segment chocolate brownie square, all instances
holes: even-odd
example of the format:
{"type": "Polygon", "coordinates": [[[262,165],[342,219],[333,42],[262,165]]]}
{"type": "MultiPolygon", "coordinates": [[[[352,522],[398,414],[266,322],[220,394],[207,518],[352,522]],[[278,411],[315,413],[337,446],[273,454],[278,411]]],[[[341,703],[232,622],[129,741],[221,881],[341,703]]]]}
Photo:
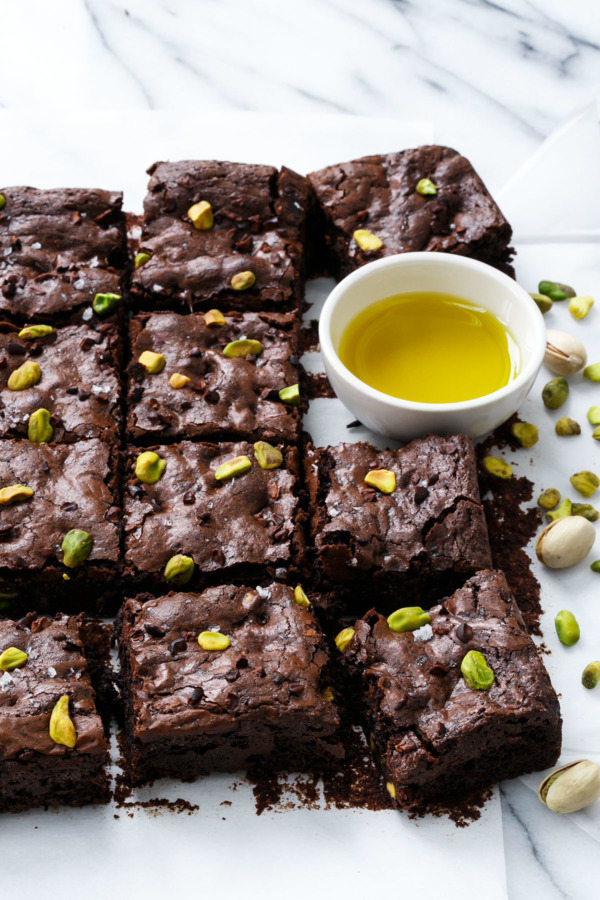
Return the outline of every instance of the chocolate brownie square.
{"type": "Polygon", "coordinates": [[[465,577],[491,565],[489,541],[477,481],[473,441],[466,435],[442,437],[430,435],[399,450],[380,451],[366,443],[341,444],[335,447],[308,448],[305,464],[311,511],[310,529],[316,554],[317,576],[322,583],[343,584],[352,583],[353,592],[363,588],[396,598],[398,592],[432,594],[463,582],[465,577]],[[383,493],[364,480],[377,470],[392,472],[396,484],[391,493],[383,493]]]}
{"type": "Polygon", "coordinates": [[[472,257],[513,274],[510,262],[513,252],[510,244],[512,229],[468,160],[450,148],[434,145],[383,155],[375,155],[328,167],[310,174],[308,178],[315,191],[320,209],[322,238],[328,246],[333,269],[340,278],[371,260],[394,254],[412,251],[441,251],[472,257]],[[363,251],[354,237],[355,231],[367,230],[381,241],[381,248],[363,251]],[[429,180],[424,194],[423,179],[429,180]]]}
{"type": "Polygon", "coordinates": [[[119,573],[120,511],[117,480],[117,462],[115,450],[109,443],[95,439],[71,444],[38,444],[27,441],[0,440],[0,600],[11,604],[9,611],[73,609],[90,612],[106,607],[107,614],[117,591],[117,577],[119,573]],[[61,549],[66,535],[71,531],[80,532],[68,538],[67,545],[75,543],[76,556],[61,549]]]}
{"type": "Polygon", "coordinates": [[[253,445],[246,442],[213,444],[184,441],[173,445],[156,446],[143,453],[156,453],[165,464],[163,472],[155,483],[142,483],[135,473],[142,450],[129,448],[127,461],[124,522],[125,540],[125,577],[154,591],[163,590],[168,581],[164,577],[165,566],[173,556],[188,556],[194,562],[194,575],[189,587],[224,578],[231,580],[271,577],[286,580],[303,564],[303,516],[298,493],[298,456],[296,448],[279,447],[283,461],[278,468],[263,469],[256,460],[253,445]],[[216,478],[222,465],[241,458],[243,474],[223,480],[216,478]]]}
{"type": "Polygon", "coordinates": [[[328,676],[329,658],[325,641],[310,610],[296,604],[293,589],[275,583],[253,589],[228,585],[209,588],[201,594],[173,593],[154,599],[144,595],[126,602],[120,615],[119,644],[124,682],[127,773],[135,785],[164,775],[189,780],[212,770],[236,771],[257,760],[278,768],[302,769],[317,762],[339,760],[344,754],[337,733],[340,722],[328,676]],[[219,642],[213,650],[206,640],[219,642]]]}
{"type": "Polygon", "coordinates": [[[131,297],[138,307],[151,310],[160,309],[186,310],[192,308],[284,309],[299,304],[303,282],[303,251],[306,221],[311,191],[306,179],[285,168],[280,171],[272,167],[215,161],[158,162],[148,170],[151,176],[144,205],[143,234],[131,285],[131,297]],[[253,277],[239,285],[232,287],[232,279],[250,271],[253,277]],[[203,214],[198,204],[210,204],[203,214]]]}
{"type": "Polygon", "coordinates": [[[298,409],[281,401],[278,391],[299,382],[298,343],[298,324],[294,315],[248,312],[206,317],[201,314],[180,315],[173,313],[144,314],[134,317],[131,323],[132,361],[129,370],[128,434],[134,440],[187,437],[260,439],[293,442],[299,437],[300,414],[298,409]],[[138,361],[145,350],[165,356],[166,364],[160,373],[151,376],[138,361]],[[244,339],[258,342],[246,356],[234,355],[244,352],[244,339]],[[175,379],[174,375],[184,375],[183,386],[175,379]]]}
{"type": "Polygon", "coordinates": [[[19,622],[8,620],[0,621],[0,812],[18,812],[35,806],[64,804],[75,806],[108,802],[109,794],[106,766],[108,760],[107,743],[102,722],[97,710],[80,629],[81,619],[58,616],[52,621],[31,614],[19,622]],[[60,700],[75,730],[66,739],[51,726],[51,714],[60,700]]]}
{"type": "Polygon", "coordinates": [[[562,724],[557,696],[502,573],[483,570],[465,583],[463,587],[428,612],[432,621],[413,632],[393,632],[384,617],[373,611],[355,624],[355,634],[342,656],[351,673],[375,751],[390,793],[400,808],[414,808],[441,797],[459,796],[502,780],[553,766],[560,753],[562,724]],[[487,668],[493,672],[493,683],[473,678],[464,658],[473,651],[482,654],[487,668]],[[465,666],[470,682],[460,671],[465,666]]]}
{"type": "Polygon", "coordinates": [[[91,304],[98,293],[120,294],[121,271],[127,260],[125,228],[121,193],[86,189],[63,189],[41,190],[30,187],[10,187],[0,189],[4,202],[0,214],[0,310],[4,316],[18,322],[67,320],[76,312],[82,311],[88,320],[96,318],[91,304]]]}
{"type": "Polygon", "coordinates": [[[69,442],[96,437],[117,441],[121,417],[118,366],[121,355],[117,328],[105,322],[94,327],[83,324],[57,327],[43,326],[26,327],[22,330],[5,325],[0,332],[0,437],[27,437],[32,414],[44,409],[49,415],[37,422],[39,413],[31,423],[32,439],[39,441],[69,442]],[[20,376],[27,377],[27,368],[33,366],[33,385],[19,390],[20,376]],[[49,334],[40,333],[49,328],[49,334]]]}

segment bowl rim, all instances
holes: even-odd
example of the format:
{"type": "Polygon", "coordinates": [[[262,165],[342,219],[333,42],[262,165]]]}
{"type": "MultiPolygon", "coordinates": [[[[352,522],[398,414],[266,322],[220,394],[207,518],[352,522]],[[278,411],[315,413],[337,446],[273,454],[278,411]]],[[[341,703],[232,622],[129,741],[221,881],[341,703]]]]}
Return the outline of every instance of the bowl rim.
{"type": "MultiPolygon", "coordinates": [[[[514,280],[504,273],[486,263],[466,257],[431,251],[414,251],[385,257],[366,264],[343,278],[327,296],[319,318],[319,341],[325,362],[333,367],[339,377],[372,400],[386,403],[394,408],[429,412],[451,412],[461,410],[474,410],[517,393],[535,378],[543,360],[546,343],[546,331],[542,314],[529,294],[514,280]],[[400,267],[417,262],[432,266],[444,265],[457,268],[471,269],[495,280],[508,289],[531,315],[531,324],[536,328],[539,341],[539,349],[511,382],[495,391],[470,400],[439,403],[406,400],[386,393],[372,387],[352,373],[342,362],[334,346],[331,336],[331,320],[336,307],[348,288],[359,281],[368,280],[374,271],[385,268],[400,267]]],[[[373,304],[387,298],[373,299],[373,304]]],[[[514,339],[521,349],[517,336],[513,335],[514,339]]]]}

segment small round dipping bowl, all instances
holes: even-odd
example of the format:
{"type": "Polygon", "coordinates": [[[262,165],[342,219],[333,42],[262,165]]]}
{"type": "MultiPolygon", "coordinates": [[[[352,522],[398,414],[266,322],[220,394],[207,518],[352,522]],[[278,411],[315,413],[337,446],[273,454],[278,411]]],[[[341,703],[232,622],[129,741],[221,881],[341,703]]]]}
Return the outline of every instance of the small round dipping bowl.
{"type": "Polygon", "coordinates": [[[327,298],[320,317],[319,336],[327,374],[335,393],[361,423],[375,431],[398,440],[410,440],[430,432],[441,434],[465,433],[477,438],[496,428],[517,410],[528,394],[540,368],[545,351],[546,337],[542,315],[528,293],[509,277],[488,265],[465,257],[433,252],[414,252],[387,257],[365,265],[342,280],[327,298]],[[431,292],[449,294],[482,306],[506,324],[520,350],[520,363],[517,376],[501,389],[472,400],[440,404],[409,401],[389,395],[371,387],[352,374],[340,360],[338,351],[343,333],[351,321],[367,307],[391,296],[410,292],[431,292]]]}

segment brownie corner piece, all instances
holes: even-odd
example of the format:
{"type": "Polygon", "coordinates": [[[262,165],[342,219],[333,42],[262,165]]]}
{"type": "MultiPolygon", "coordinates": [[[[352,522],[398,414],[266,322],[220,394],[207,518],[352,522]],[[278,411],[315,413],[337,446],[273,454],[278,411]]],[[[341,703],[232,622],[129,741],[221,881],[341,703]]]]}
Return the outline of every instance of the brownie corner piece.
{"type": "Polygon", "coordinates": [[[53,621],[30,614],[18,622],[5,619],[0,624],[0,811],[17,812],[37,806],[73,805],[79,806],[109,802],[109,787],[106,766],[108,762],[108,746],[103,725],[96,708],[95,694],[90,678],[79,617],[57,616],[53,621]],[[62,743],[57,732],[51,736],[51,715],[60,700],[74,728],[74,745],[62,743]]]}
{"type": "Polygon", "coordinates": [[[486,570],[475,575],[451,596],[429,611],[430,623],[414,632],[394,633],[384,617],[372,611],[355,625],[355,634],[343,657],[359,690],[364,720],[373,735],[376,755],[386,780],[392,784],[397,805],[402,808],[423,808],[431,801],[459,796],[489,786],[500,780],[551,767],[560,755],[562,724],[558,699],[536,648],[527,630],[502,572],[486,570]],[[473,651],[483,655],[494,681],[469,683],[460,670],[465,657],[473,651]]]}
{"type": "Polygon", "coordinates": [[[349,583],[377,590],[381,596],[394,596],[398,590],[423,597],[455,587],[476,571],[492,566],[484,513],[479,496],[473,441],[466,435],[439,436],[429,435],[398,450],[379,450],[366,443],[354,443],[322,448],[309,447],[305,457],[306,479],[310,500],[310,533],[314,541],[318,577],[324,582],[343,584],[349,583]],[[365,482],[365,478],[375,468],[393,472],[396,487],[390,494],[382,493],[365,482]]]}
{"type": "Polygon", "coordinates": [[[145,595],[126,601],[118,620],[119,647],[124,675],[126,754],[128,772],[132,783],[139,784],[160,776],[175,776],[187,780],[214,770],[234,771],[255,762],[300,768],[341,759],[344,753],[338,734],[340,720],[335,701],[330,700],[329,659],[326,643],[310,610],[297,604],[291,588],[275,582],[262,587],[224,585],[208,588],[201,595],[175,592],[155,599],[145,595]],[[160,673],[169,673],[167,682],[160,673]]]}
{"type": "Polygon", "coordinates": [[[514,250],[509,246],[513,230],[469,161],[450,147],[431,145],[384,155],[369,156],[333,166],[311,173],[308,177],[316,193],[325,240],[329,246],[333,267],[342,276],[376,258],[409,251],[441,251],[472,257],[512,274],[511,260],[514,250]],[[363,229],[375,234],[382,242],[380,250],[361,250],[353,236],[355,231],[363,229]],[[419,185],[424,178],[430,183],[424,193],[419,185]]]}

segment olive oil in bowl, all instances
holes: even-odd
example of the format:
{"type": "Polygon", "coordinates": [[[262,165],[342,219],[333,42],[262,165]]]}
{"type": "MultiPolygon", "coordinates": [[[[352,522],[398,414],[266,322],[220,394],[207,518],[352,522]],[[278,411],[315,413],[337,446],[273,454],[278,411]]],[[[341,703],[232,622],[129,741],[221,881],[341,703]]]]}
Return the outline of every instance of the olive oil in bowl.
{"type": "Polygon", "coordinates": [[[518,346],[504,323],[483,307],[454,296],[430,292],[415,292],[393,296],[367,307],[347,326],[340,341],[339,356],[346,368],[367,385],[386,394],[409,401],[438,404],[466,401],[492,393],[507,385],[518,373],[520,361],[518,346]]]}

